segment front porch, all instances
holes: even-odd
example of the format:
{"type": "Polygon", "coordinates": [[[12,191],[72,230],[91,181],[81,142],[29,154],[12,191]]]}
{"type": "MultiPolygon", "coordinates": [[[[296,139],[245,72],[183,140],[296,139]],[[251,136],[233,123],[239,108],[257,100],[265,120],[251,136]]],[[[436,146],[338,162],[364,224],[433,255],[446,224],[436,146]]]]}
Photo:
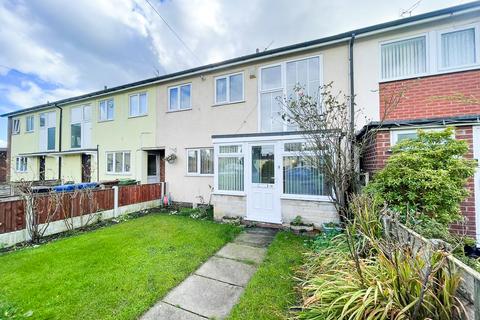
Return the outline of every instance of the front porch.
{"type": "Polygon", "coordinates": [[[240,217],[245,220],[280,225],[289,224],[295,217],[300,216],[305,223],[312,223],[316,228],[320,228],[323,223],[338,222],[339,218],[331,199],[328,195],[326,183],[319,167],[304,136],[296,132],[282,132],[276,133],[241,134],[235,135],[217,135],[212,137],[215,157],[214,192],[213,199],[215,220],[220,220],[224,217],[240,217]]]}

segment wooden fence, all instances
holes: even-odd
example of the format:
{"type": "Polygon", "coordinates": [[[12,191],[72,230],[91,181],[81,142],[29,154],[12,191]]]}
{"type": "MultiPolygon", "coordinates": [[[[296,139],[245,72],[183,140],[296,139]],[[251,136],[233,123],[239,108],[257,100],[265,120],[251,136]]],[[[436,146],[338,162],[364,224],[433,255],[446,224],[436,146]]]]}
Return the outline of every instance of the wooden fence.
{"type": "MultiPolygon", "coordinates": [[[[97,190],[92,190],[46,194],[39,194],[34,197],[33,204],[36,213],[37,223],[42,224],[48,222],[52,222],[108,210],[114,209],[115,205],[115,194],[114,189],[101,189],[97,190]]],[[[26,228],[26,205],[23,199],[10,201],[0,202],[0,234],[21,230],[26,228]]],[[[145,184],[141,185],[119,187],[118,192],[118,207],[144,202],[161,199],[163,190],[161,184],[145,184]]]]}
{"type": "Polygon", "coordinates": [[[0,202],[0,234],[5,233],[16,231],[20,230],[25,229],[26,225],[25,220],[25,208],[24,201],[20,200],[16,200],[12,201],[0,202]]]}

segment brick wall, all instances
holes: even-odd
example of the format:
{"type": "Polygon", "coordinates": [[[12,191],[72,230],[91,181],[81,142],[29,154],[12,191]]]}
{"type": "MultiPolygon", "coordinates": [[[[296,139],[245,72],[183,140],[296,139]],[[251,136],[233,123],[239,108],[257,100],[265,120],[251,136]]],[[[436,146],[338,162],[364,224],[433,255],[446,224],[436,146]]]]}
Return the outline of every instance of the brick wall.
{"type": "MultiPolygon", "coordinates": [[[[365,172],[369,172],[371,175],[385,166],[386,161],[390,155],[390,131],[379,131],[365,150],[362,159],[362,170],[365,172]]],[[[466,223],[461,225],[453,225],[452,229],[457,232],[475,237],[476,222],[475,203],[475,196],[474,179],[470,178],[467,183],[467,187],[470,191],[470,195],[460,205],[462,213],[466,218],[466,223]]],[[[460,127],[457,127],[455,133],[457,139],[467,141],[469,147],[469,151],[466,157],[472,160],[473,156],[473,130],[472,126],[464,126],[460,127]]]]}
{"type": "Polygon", "coordinates": [[[405,120],[470,115],[480,114],[480,70],[467,71],[414,79],[390,82],[380,84],[379,90],[380,102],[380,113],[387,120],[405,120]],[[397,97],[402,92],[404,94],[397,104],[392,97],[397,97]]]}

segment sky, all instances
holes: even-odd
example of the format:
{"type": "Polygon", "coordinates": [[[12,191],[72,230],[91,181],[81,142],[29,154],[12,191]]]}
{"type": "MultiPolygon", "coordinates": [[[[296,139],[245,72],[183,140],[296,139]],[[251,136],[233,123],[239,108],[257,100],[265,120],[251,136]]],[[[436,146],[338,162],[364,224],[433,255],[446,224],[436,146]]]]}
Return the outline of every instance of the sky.
{"type": "MultiPolygon", "coordinates": [[[[297,0],[148,0],[181,38],[188,48],[180,41],[148,4],[146,0],[89,0],[75,1],[53,0],[1,0],[0,8],[0,114],[102,89],[106,86],[110,87],[252,53],[257,49],[266,50],[323,37],[366,26],[400,18],[401,13],[415,4],[418,0],[297,0]]],[[[413,15],[464,3],[469,0],[421,0],[413,11],[413,15]]],[[[3,117],[0,121],[0,147],[6,146],[7,126],[6,121],[3,117]]]]}

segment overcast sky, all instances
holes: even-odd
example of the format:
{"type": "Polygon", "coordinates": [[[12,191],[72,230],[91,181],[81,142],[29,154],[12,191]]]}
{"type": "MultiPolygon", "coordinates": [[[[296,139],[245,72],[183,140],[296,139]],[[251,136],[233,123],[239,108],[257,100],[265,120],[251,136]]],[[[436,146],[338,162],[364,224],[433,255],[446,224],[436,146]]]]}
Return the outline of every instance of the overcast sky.
{"type": "MultiPolygon", "coordinates": [[[[194,53],[189,52],[154,12],[145,0],[87,0],[75,1],[53,0],[1,0],[0,5],[0,113],[16,110],[80,94],[147,78],[255,52],[256,48],[273,48],[314,39],[358,28],[399,18],[402,11],[412,6],[418,0],[334,0],[221,0],[149,0],[194,53]]],[[[417,14],[467,2],[460,0],[422,0],[412,14],[417,14]]],[[[0,122],[0,146],[5,145],[6,137],[6,122],[3,118],[0,122]]]]}

